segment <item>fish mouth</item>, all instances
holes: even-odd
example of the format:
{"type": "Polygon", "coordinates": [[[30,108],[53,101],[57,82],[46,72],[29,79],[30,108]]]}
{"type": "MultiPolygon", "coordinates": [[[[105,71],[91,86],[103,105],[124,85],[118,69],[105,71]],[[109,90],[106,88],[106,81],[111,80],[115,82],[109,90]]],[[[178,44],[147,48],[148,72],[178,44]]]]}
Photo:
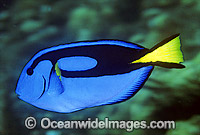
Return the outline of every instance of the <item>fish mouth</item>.
{"type": "Polygon", "coordinates": [[[19,98],[20,94],[16,92],[16,94],[19,98]]]}
{"type": "Polygon", "coordinates": [[[16,93],[17,97],[18,98],[22,100],[23,100],[20,92],[18,92],[20,91],[16,89],[16,93]]]}
{"type": "Polygon", "coordinates": [[[20,91],[17,85],[15,92],[18,97],[21,95],[20,91]]]}
{"type": "Polygon", "coordinates": [[[46,90],[46,80],[44,76],[42,75],[44,81],[44,85],[43,92],[42,93],[38,99],[40,99],[42,97],[46,90]]]}

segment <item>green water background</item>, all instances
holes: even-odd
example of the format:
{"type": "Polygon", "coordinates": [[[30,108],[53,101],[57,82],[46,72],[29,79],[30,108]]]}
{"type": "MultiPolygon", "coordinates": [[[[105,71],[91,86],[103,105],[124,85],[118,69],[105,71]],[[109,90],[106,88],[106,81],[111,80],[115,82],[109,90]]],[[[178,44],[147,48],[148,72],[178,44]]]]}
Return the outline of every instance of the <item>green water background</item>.
{"type": "Polygon", "coordinates": [[[25,134],[34,135],[105,135],[119,134],[124,135],[198,135],[200,134],[200,74],[200,0],[100,0],[58,0],[54,1],[42,0],[0,0],[0,134],[5,135],[21,135],[25,134]],[[180,33],[183,54],[186,62],[182,63],[187,67],[184,69],[167,69],[156,67],[151,76],[145,85],[134,98],[122,103],[110,106],[97,107],[69,114],[62,114],[45,111],[32,106],[18,99],[15,93],[15,89],[18,78],[24,66],[38,50],[59,44],[85,40],[108,39],[118,39],[133,42],[144,46],[150,48],[162,40],[176,33],[180,33]],[[48,117],[54,120],[85,120],[89,117],[103,119],[107,117],[112,120],[172,120],[176,121],[176,129],[172,130],[164,129],[144,130],[140,129],[129,132],[123,129],[109,130],[104,129],[94,130],[51,130],[53,129],[45,130],[38,127],[33,130],[26,129],[24,125],[24,119],[29,116],[33,116],[38,120],[44,117],[48,117]]]}

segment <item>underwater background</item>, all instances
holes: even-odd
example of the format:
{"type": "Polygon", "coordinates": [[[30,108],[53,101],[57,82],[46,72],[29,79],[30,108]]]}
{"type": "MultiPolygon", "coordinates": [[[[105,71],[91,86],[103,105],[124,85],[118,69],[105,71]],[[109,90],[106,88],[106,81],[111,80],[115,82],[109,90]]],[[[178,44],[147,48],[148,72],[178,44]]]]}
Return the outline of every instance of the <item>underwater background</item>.
{"type": "Polygon", "coordinates": [[[46,0],[0,0],[0,135],[83,135],[181,135],[200,135],[200,0],[58,0],[54,1],[46,0]],[[39,109],[18,99],[15,93],[15,89],[17,81],[24,66],[31,58],[39,50],[59,44],[85,40],[108,39],[116,39],[128,41],[139,44],[145,47],[150,48],[162,40],[172,35],[179,33],[181,34],[182,49],[184,56],[186,69],[168,69],[156,67],[148,80],[142,89],[132,98],[125,102],[118,104],[91,108],[76,112],[67,114],[63,114],[51,112],[39,109]],[[148,121],[155,120],[174,120],[176,123],[176,129],[139,129],[128,132],[124,129],[66,129],[58,130],[49,129],[45,130],[38,126],[32,130],[27,129],[24,125],[24,121],[29,116],[33,116],[39,121],[42,117],[47,117],[53,120],[85,120],[89,117],[93,119],[98,118],[102,121],[106,116],[111,120],[144,120],[148,121]]]}

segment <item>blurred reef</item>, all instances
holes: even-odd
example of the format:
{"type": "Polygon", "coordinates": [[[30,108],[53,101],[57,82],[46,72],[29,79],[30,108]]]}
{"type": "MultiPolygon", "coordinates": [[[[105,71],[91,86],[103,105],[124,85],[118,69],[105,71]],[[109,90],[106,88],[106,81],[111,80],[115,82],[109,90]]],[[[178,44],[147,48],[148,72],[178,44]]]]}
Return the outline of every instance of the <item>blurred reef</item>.
{"type": "Polygon", "coordinates": [[[184,135],[200,135],[200,111],[199,107],[200,101],[200,27],[200,1],[198,0],[100,0],[63,0],[51,1],[45,0],[41,1],[31,0],[0,0],[0,7],[0,77],[0,135],[21,135],[25,134],[34,135],[73,135],[77,134],[86,135],[112,135],[116,134],[125,135],[184,135]],[[142,89],[137,93],[135,97],[125,102],[110,106],[105,106],[88,109],[69,114],[60,114],[41,110],[26,103],[18,99],[15,90],[17,80],[23,67],[35,53],[44,48],[50,47],[55,45],[84,40],[107,39],[117,39],[129,41],[142,45],[148,48],[152,47],[163,39],[177,33],[181,33],[182,50],[185,57],[185,69],[167,69],[156,67],[151,76],[142,89]],[[38,120],[44,117],[48,117],[54,120],[87,120],[87,117],[104,119],[106,117],[112,120],[172,120],[176,121],[176,129],[135,130],[131,132],[124,130],[105,130],[44,130],[39,127],[33,130],[26,129],[24,125],[24,119],[29,116],[33,116],[38,120]]]}

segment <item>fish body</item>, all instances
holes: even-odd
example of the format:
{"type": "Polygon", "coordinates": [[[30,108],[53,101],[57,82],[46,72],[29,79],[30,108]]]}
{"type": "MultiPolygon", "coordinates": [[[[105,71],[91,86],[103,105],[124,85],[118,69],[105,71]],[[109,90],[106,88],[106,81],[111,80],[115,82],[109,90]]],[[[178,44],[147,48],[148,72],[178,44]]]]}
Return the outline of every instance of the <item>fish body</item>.
{"type": "Polygon", "coordinates": [[[122,102],[134,96],[142,87],[150,75],[155,65],[156,66],[160,66],[168,68],[183,68],[185,67],[179,63],[183,61],[183,56],[180,47],[180,42],[179,35],[173,35],[155,46],[151,49],[148,49],[136,44],[118,40],[109,40],[87,41],[80,42],[61,45],[45,49],[39,52],[27,63],[22,72],[17,84],[16,92],[22,100],[42,109],[64,113],[68,113],[92,107],[122,102]]]}

